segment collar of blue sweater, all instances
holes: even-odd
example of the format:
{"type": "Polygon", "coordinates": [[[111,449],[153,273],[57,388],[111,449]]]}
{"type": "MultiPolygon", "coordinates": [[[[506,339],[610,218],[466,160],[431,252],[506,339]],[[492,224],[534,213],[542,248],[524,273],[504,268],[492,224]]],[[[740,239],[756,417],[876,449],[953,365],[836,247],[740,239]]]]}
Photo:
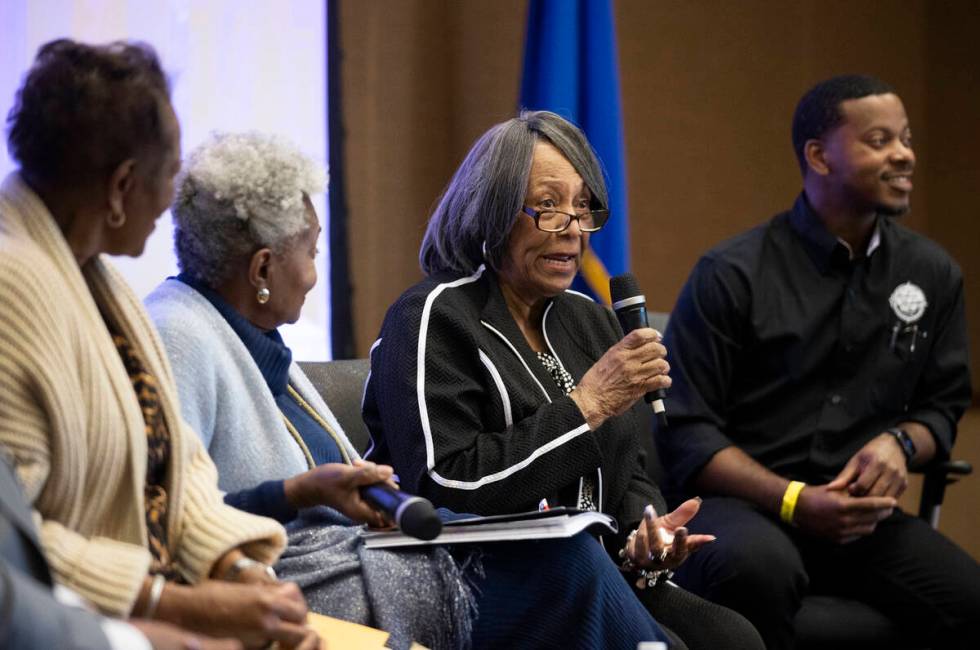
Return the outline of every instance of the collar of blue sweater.
{"type": "Polygon", "coordinates": [[[239,337],[254,360],[273,395],[277,397],[286,392],[289,368],[292,360],[291,350],[287,347],[277,329],[264,331],[249,322],[215,291],[195,278],[185,273],[180,273],[176,279],[196,290],[210,302],[239,337]]]}

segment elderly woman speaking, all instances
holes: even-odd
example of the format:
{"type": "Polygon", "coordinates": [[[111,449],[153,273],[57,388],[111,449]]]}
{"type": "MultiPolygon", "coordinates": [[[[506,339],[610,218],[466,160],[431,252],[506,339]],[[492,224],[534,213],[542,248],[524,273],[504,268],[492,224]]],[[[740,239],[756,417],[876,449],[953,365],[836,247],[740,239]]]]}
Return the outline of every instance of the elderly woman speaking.
{"type": "Polygon", "coordinates": [[[275,517],[287,524],[291,542],[276,569],[301,585],[314,610],[389,630],[397,643],[413,639],[437,648],[478,647],[580,647],[635,648],[638,641],[663,639],[662,633],[595,543],[584,535],[552,543],[500,543],[486,546],[476,555],[484,573],[473,571],[466,581],[453,556],[466,563],[472,548],[390,551],[364,549],[353,520],[380,523],[380,516],[360,499],[356,487],[390,478],[391,467],[362,462],[323,400],[293,359],[275,328],[298,320],[305,296],[317,280],[314,263],[319,227],[309,196],[323,191],[324,173],[308,158],[282,139],[250,133],[217,135],[194,151],[184,167],[173,208],[176,248],[182,274],[166,281],[147,298],[148,308],[164,340],[176,376],[185,416],[202,436],[217,465],[227,501],[246,510],[275,517]],[[470,601],[475,601],[477,615],[470,634],[470,601]]]}
{"type": "Polygon", "coordinates": [[[639,436],[651,434],[649,411],[636,401],[649,391],[670,386],[665,350],[656,331],[644,327],[624,336],[611,312],[570,289],[591,235],[610,219],[601,168],[582,131],[552,112],[529,112],[493,127],[478,140],[456,172],[429,221],[419,257],[428,278],[406,291],[388,312],[371,356],[371,370],[363,410],[376,446],[371,459],[392,463],[406,487],[447,507],[488,515],[536,509],[538,502],[604,511],[618,519],[621,535],[604,543],[643,589],[641,595],[659,622],[673,629],[691,647],[760,647],[756,633],[743,618],[678,589],[657,586],[669,572],[712,536],[688,535],[684,525],[697,512],[698,502],[692,499],[667,515],[663,499],[644,471],[639,436]]]}
{"type": "Polygon", "coordinates": [[[252,648],[275,640],[290,646],[317,647],[318,639],[304,624],[307,606],[295,584],[278,583],[270,569],[286,542],[282,527],[273,520],[248,515],[224,504],[217,487],[215,468],[199,440],[181,418],[169,366],[141,304],[102,254],[140,256],[156,221],[172,198],[173,180],[180,166],[180,131],[158,59],[148,46],[120,43],[99,47],[59,39],[42,47],[19,92],[8,121],[10,149],[21,167],[4,181],[0,197],[0,442],[41,521],[41,541],[58,582],[75,590],[109,615],[161,618],[195,630],[238,637],[252,648]]]}

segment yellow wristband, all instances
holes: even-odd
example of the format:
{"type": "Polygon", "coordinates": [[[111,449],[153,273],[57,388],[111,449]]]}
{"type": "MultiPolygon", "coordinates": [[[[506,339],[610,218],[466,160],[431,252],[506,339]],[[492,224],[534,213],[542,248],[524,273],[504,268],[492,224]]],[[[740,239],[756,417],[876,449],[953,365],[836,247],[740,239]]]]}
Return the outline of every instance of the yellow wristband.
{"type": "Polygon", "coordinates": [[[780,517],[786,524],[792,524],[799,495],[802,490],[807,484],[799,481],[791,481],[788,486],[783,496],[780,512],[780,517]]]}

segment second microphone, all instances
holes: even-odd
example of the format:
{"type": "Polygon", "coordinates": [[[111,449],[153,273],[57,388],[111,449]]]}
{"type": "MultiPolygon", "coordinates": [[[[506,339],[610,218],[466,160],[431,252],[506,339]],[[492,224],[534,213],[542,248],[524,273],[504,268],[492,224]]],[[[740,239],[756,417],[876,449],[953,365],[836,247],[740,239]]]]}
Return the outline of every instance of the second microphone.
{"type": "Polygon", "coordinates": [[[432,504],[425,498],[408,494],[396,489],[384,482],[359,488],[361,496],[375,508],[385,513],[405,534],[427,541],[433,539],[439,535],[442,529],[442,523],[432,504]]]}

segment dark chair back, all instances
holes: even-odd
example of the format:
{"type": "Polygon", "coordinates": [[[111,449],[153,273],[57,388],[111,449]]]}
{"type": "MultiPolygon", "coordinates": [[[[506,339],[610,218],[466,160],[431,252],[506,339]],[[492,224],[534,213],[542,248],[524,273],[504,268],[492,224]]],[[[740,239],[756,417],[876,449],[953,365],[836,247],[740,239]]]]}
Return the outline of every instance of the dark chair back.
{"type": "Polygon", "coordinates": [[[301,368],[319,392],[341,425],[354,447],[363,454],[370,445],[370,434],[361,416],[361,407],[364,389],[370,369],[369,359],[354,359],[325,362],[298,362],[301,368]]]}

